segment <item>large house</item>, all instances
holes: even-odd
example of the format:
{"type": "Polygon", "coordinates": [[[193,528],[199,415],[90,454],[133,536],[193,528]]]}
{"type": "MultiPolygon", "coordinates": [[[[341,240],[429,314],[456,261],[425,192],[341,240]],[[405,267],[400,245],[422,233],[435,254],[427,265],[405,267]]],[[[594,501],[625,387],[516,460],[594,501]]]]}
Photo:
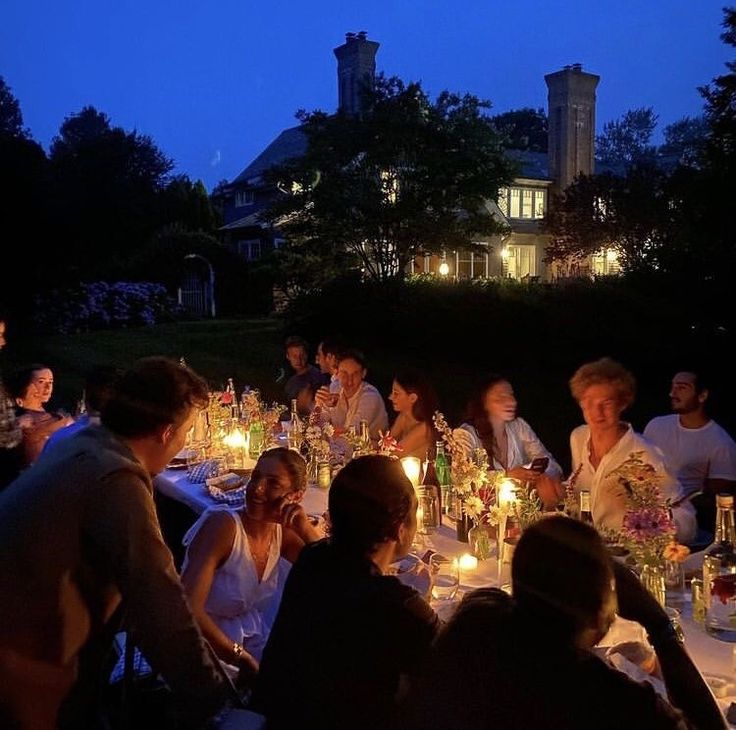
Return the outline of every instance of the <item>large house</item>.
{"type": "MultiPolygon", "coordinates": [[[[592,258],[584,270],[572,272],[560,266],[546,266],[544,260],[544,249],[550,238],[541,231],[540,223],[546,214],[552,193],[564,190],[579,173],[592,174],[595,165],[594,154],[596,93],[599,77],[584,71],[579,63],[545,76],[548,92],[548,153],[512,150],[506,152],[518,162],[519,175],[508,188],[502,188],[497,201],[487,201],[488,212],[506,224],[510,233],[504,236],[478,241],[480,248],[474,252],[447,251],[444,255],[416,259],[412,265],[413,272],[433,272],[458,279],[481,278],[504,276],[520,280],[547,280],[572,273],[612,273],[617,269],[615,260],[604,254],[592,258]]],[[[224,225],[221,230],[226,240],[248,260],[256,260],[271,248],[279,246],[282,240],[277,232],[259,221],[259,214],[272,200],[275,191],[264,184],[262,174],[272,166],[305,152],[307,140],[298,126],[285,130],[232,181],[218,190],[216,197],[223,211],[224,225]]],[[[337,59],[338,89],[338,108],[350,113],[358,110],[360,87],[375,77],[375,59],[379,44],[366,38],[366,33],[348,33],[344,44],[333,50],[337,59]]]]}

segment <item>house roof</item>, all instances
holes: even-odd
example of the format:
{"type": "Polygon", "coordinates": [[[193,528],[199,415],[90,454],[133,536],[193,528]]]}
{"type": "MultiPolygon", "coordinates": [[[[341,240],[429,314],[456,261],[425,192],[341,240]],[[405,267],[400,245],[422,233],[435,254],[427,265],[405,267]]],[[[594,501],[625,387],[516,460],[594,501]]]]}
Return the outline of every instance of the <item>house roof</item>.
{"type": "Polygon", "coordinates": [[[249,215],[238,219],[220,227],[219,230],[228,230],[239,229],[249,227],[265,227],[260,218],[259,213],[252,213],[249,215]]]}
{"type": "Polygon", "coordinates": [[[266,170],[289,159],[303,155],[307,149],[307,139],[301,128],[297,126],[283,131],[231,182],[236,183],[246,182],[251,183],[257,182],[266,170]]]}
{"type": "Polygon", "coordinates": [[[543,180],[550,180],[549,173],[548,154],[543,152],[535,152],[523,150],[510,149],[505,151],[506,156],[519,164],[519,170],[518,177],[543,180]]]}

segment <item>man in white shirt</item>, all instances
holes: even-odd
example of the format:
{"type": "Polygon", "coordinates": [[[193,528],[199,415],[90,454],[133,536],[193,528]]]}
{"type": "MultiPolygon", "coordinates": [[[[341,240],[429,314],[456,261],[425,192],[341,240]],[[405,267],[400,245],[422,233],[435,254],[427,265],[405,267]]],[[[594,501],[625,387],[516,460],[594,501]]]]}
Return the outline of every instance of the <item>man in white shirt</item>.
{"type": "Polygon", "coordinates": [[[337,373],[337,365],[338,357],[343,348],[336,340],[329,338],[324,338],[318,345],[315,360],[316,364],[322,373],[330,392],[334,393],[338,393],[340,389],[340,385],[337,373]]]}
{"type": "Polygon", "coordinates": [[[388,430],[388,418],[383,398],[377,389],[364,380],[367,373],[365,357],[358,350],[347,350],[338,355],[337,374],[340,385],[340,393],[331,393],[328,387],[324,386],[318,390],[315,399],[316,404],[321,407],[328,420],[336,427],[346,430],[352,426],[358,426],[363,419],[367,422],[370,438],[375,441],[379,438],[378,432],[388,430]]]}
{"type": "Polygon", "coordinates": [[[700,527],[708,531],[712,531],[715,517],[715,494],[723,492],[733,494],[736,486],[736,443],[724,429],[707,415],[706,404],[710,393],[707,385],[697,373],[682,370],[674,375],[669,393],[674,414],[652,418],[643,432],[646,438],[660,448],[664,455],[667,466],[675,474],[682,485],[686,494],[702,491],[704,496],[694,498],[700,527]]]}

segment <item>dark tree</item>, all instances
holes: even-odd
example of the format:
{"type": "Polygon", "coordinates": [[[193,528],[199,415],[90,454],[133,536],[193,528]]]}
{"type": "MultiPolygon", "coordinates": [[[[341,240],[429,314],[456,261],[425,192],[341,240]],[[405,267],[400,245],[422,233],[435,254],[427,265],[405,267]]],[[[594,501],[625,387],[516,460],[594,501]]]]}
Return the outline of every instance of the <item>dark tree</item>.
{"type": "Polygon", "coordinates": [[[432,102],[418,83],[405,84],[398,79],[378,77],[374,90],[367,92],[362,116],[328,115],[318,111],[299,115],[308,144],[306,155],[272,170],[267,178],[287,193],[268,211],[267,220],[279,226],[288,242],[281,258],[286,286],[314,286],[351,267],[360,267],[369,280],[403,279],[408,263],[418,254],[473,247],[472,240],[498,232],[498,224],[488,215],[483,201],[497,197],[498,188],[513,178],[513,167],[504,157],[500,136],[485,113],[489,105],[470,95],[461,96],[444,91],[432,102]],[[304,278],[307,270],[314,279],[304,278]]]}
{"type": "Polygon", "coordinates": [[[657,151],[659,157],[672,157],[680,164],[688,166],[697,165],[702,157],[708,134],[708,126],[704,116],[692,117],[687,116],[666,126],[664,130],[664,142],[657,151]]]}
{"type": "Polygon", "coordinates": [[[534,152],[547,152],[548,146],[548,120],[543,108],[534,109],[528,107],[517,110],[513,110],[491,117],[491,120],[496,128],[504,137],[504,145],[511,149],[526,150],[534,152]]]}
{"type": "Polygon", "coordinates": [[[653,165],[641,165],[630,168],[624,178],[610,173],[590,176],[581,175],[555,200],[545,223],[546,229],[554,238],[546,250],[547,261],[581,260],[606,249],[616,251],[621,268],[625,271],[653,270],[659,267],[670,213],[666,174],[653,165]]]}
{"type": "Polygon", "coordinates": [[[65,227],[70,245],[67,260],[73,265],[67,272],[70,277],[118,277],[124,274],[126,263],[134,252],[147,245],[153,234],[162,223],[159,207],[160,194],[167,182],[173,163],[155,145],[150,137],[111,126],[108,116],[91,107],[86,107],[80,112],[66,118],[51,146],[51,159],[61,207],[60,223],[65,227]]]}
{"type": "Polygon", "coordinates": [[[658,118],[651,107],[627,111],[619,120],[604,123],[603,133],[596,138],[596,158],[609,165],[629,165],[646,161],[650,161],[654,158],[656,150],[651,144],[651,138],[657,123],[658,118]]]}
{"type": "Polygon", "coordinates": [[[23,126],[23,120],[20,105],[2,76],[0,76],[0,137],[23,138],[29,137],[28,131],[23,126]]]}

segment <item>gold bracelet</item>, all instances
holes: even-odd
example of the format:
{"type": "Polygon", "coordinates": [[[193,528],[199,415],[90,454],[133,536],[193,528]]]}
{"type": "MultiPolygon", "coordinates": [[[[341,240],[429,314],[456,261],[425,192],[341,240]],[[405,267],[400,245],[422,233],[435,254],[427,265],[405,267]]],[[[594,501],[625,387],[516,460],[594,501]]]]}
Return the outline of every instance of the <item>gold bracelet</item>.
{"type": "Polygon", "coordinates": [[[236,662],[243,658],[245,654],[245,650],[241,644],[237,642],[233,642],[232,649],[235,656],[235,660],[236,662]]]}

